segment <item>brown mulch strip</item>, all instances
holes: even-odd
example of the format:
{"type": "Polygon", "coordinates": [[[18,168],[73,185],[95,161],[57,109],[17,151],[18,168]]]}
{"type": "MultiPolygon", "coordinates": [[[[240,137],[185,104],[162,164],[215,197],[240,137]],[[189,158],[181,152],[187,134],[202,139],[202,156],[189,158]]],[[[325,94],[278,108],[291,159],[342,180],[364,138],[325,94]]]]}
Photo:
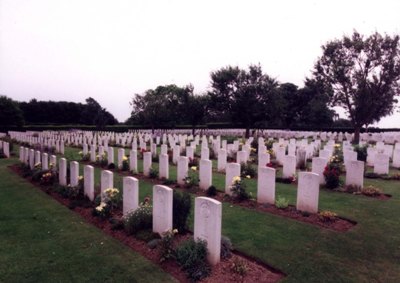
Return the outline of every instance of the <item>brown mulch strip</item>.
{"type": "MultiPolygon", "coordinates": [[[[223,260],[212,268],[212,272],[210,276],[201,281],[209,283],[230,282],[260,282],[273,283],[279,281],[286,276],[280,271],[270,267],[259,261],[234,250],[231,258],[223,260]],[[240,274],[233,272],[232,267],[237,262],[242,263],[245,267],[245,275],[241,276],[240,274]]],[[[75,207],[73,210],[90,223],[100,229],[105,233],[118,240],[159,266],[166,272],[170,274],[180,282],[188,283],[191,282],[175,261],[169,260],[160,264],[158,250],[149,248],[146,243],[126,234],[124,230],[112,230],[112,224],[108,221],[92,215],[93,207],[75,207]]],[[[49,190],[37,183],[32,181],[31,178],[27,178],[32,184],[48,194],[59,202],[65,206],[70,207],[71,200],[62,197],[58,194],[49,190]]],[[[191,237],[190,233],[185,235],[179,235],[175,236],[175,244],[191,237]]],[[[8,167],[18,175],[22,175],[20,169],[16,164],[8,167]]],[[[112,215],[114,219],[121,219],[122,215],[121,211],[118,211],[112,215]]]]}

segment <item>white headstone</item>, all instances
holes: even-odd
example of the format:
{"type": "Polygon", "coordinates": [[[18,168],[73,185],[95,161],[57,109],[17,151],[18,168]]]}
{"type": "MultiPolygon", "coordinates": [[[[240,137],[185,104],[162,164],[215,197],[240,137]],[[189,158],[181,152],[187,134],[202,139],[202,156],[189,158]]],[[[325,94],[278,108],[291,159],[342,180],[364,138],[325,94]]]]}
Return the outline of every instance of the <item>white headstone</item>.
{"type": "Polygon", "coordinates": [[[345,184],[348,185],[354,185],[362,188],[363,186],[364,172],[364,162],[362,161],[349,161],[348,166],[346,170],[346,179],[345,184]]]}
{"type": "Polygon", "coordinates": [[[288,178],[293,176],[296,172],[296,156],[292,156],[288,155],[283,158],[283,172],[282,174],[283,178],[288,178]]]}
{"type": "Polygon", "coordinates": [[[42,153],[42,168],[43,170],[47,170],[49,169],[48,162],[48,154],[46,153],[42,153]]]}
{"type": "Polygon", "coordinates": [[[181,156],[178,158],[177,171],[177,183],[180,185],[184,185],[184,180],[188,175],[188,158],[183,156],[181,156]]]}
{"type": "Polygon", "coordinates": [[[125,216],[132,211],[135,211],[139,206],[139,183],[137,179],[133,177],[123,177],[123,216],[125,216]]]}
{"type": "Polygon", "coordinates": [[[94,167],[89,165],[85,165],[84,168],[84,193],[92,202],[94,199],[94,167]]]}
{"type": "Polygon", "coordinates": [[[220,149],[218,152],[218,163],[217,168],[218,172],[224,172],[226,167],[227,161],[227,151],[224,149],[220,149]]]}
{"type": "Polygon", "coordinates": [[[166,154],[160,154],[159,159],[159,177],[162,178],[169,179],[169,156],[166,154]]]}
{"type": "Polygon", "coordinates": [[[312,159],[312,172],[318,174],[319,176],[319,184],[325,184],[325,178],[323,174],[324,171],[326,166],[327,166],[328,160],[325,158],[319,157],[315,157],[313,158],[312,159]]]}
{"type": "Polygon", "coordinates": [[[374,165],[374,173],[379,174],[388,174],[389,172],[389,156],[385,154],[381,153],[377,153],[375,156],[374,165]]]}
{"type": "Polygon", "coordinates": [[[137,154],[137,150],[131,150],[130,153],[130,169],[135,175],[138,171],[137,154]]]}
{"type": "Polygon", "coordinates": [[[70,164],[70,184],[73,188],[74,187],[78,186],[79,180],[79,163],[75,161],[71,161],[70,164]]]}
{"type": "Polygon", "coordinates": [[[113,188],[114,187],[113,182],[113,172],[112,172],[108,170],[104,170],[102,171],[101,172],[101,195],[103,198],[103,194],[105,190],[109,188],[113,188]]]}
{"type": "Polygon", "coordinates": [[[161,234],[167,230],[172,229],[173,223],[173,190],[167,186],[159,185],[154,185],[153,188],[153,232],[161,234]]]}
{"type": "Polygon", "coordinates": [[[220,261],[221,239],[222,213],[222,204],[218,201],[211,198],[203,197],[197,197],[195,200],[194,233],[194,239],[199,239],[203,240],[207,242],[207,246],[208,252],[207,258],[210,264],[215,265],[220,261]]]}
{"type": "Polygon", "coordinates": [[[276,171],[274,168],[266,167],[259,167],[258,169],[257,194],[257,202],[261,203],[265,203],[274,204],[275,202],[275,187],[276,171]]]}
{"type": "Polygon", "coordinates": [[[226,167],[225,187],[225,193],[229,195],[232,195],[230,188],[232,184],[233,178],[241,175],[240,169],[240,164],[238,163],[228,163],[226,167]]]}
{"type": "Polygon", "coordinates": [[[199,172],[200,178],[199,185],[200,189],[205,190],[207,190],[212,184],[212,163],[210,160],[206,160],[202,159],[201,158],[199,166],[200,168],[199,172]]]}
{"type": "Polygon", "coordinates": [[[311,213],[318,213],[319,189],[319,178],[318,174],[309,172],[299,172],[298,188],[297,193],[297,204],[296,206],[297,210],[304,211],[311,213]]]}
{"type": "Polygon", "coordinates": [[[67,185],[67,160],[64,158],[60,158],[59,163],[59,181],[60,185],[65,186],[67,185]]]}

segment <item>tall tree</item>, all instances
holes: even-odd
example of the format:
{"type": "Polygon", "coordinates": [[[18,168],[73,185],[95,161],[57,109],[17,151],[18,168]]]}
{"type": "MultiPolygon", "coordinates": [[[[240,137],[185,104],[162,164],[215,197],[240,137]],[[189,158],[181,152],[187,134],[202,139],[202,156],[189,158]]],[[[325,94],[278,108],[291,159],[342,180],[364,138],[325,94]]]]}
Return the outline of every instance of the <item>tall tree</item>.
{"type": "Polygon", "coordinates": [[[15,126],[19,127],[23,125],[24,123],[23,114],[17,102],[13,101],[12,99],[5,96],[0,96],[0,126],[2,127],[15,126]]]}
{"type": "Polygon", "coordinates": [[[232,123],[240,124],[246,128],[246,138],[250,133],[250,129],[254,127],[258,124],[268,119],[268,115],[266,108],[277,88],[278,84],[276,80],[263,73],[260,65],[250,65],[248,71],[239,69],[238,67],[233,67],[229,66],[211,73],[211,90],[209,94],[214,111],[220,112],[224,114],[228,113],[232,123]]]}
{"type": "Polygon", "coordinates": [[[392,114],[397,101],[396,97],[399,95],[400,63],[399,35],[391,37],[387,35],[382,36],[377,32],[366,38],[362,35],[355,31],[351,37],[345,36],[340,40],[333,40],[322,46],[323,54],[318,60],[315,66],[314,74],[315,78],[326,86],[332,89],[330,100],[331,104],[335,106],[342,106],[347,112],[354,128],[354,143],[358,143],[360,131],[362,127],[378,121],[383,117],[392,114]]]}

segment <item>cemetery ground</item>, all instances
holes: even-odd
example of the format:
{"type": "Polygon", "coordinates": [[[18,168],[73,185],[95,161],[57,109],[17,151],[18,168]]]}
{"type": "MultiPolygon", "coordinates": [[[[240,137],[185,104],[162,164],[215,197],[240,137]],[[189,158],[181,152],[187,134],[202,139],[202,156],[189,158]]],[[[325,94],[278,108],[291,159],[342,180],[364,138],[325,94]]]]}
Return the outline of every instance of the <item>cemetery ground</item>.
{"type": "MultiPolygon", "coordinates": [[[[400,225],[398,219],[400,208],[400,182],[375,179],[365,179],[365,185],[374,185],[382,189],[387,194],[393,195],[390,199],[385,201],[361,196],[334,192],[321,188],[320,197],[320,210],[329,210],[335,212],[340,216],[356,221],[357,225],[347,232],[337,232],[282,217],[245,208],[225,202],[223,203],[222,234],[229,237],[234,245],[235,249],[261,261],[281,271],[287,275],[282,281],[287,282],[398,282],[400,275],[400,225]]],[[[277,196],[283,196],[293,205],[296,199],[296,185],[276,183],[277,196]]],[[[151,194],[152,183],[148,180],[141,179],[139,184],[140,192],[140,200],[151,194]]],[[[96,260],[104,260],[104,265],[111,269],[116,267],[123,268],[118,264],[111,263],[107,258],[114,257],[115,249],[96,260]]],[[[222,192],[224,185],[224,175],[213,172],[213,184],[222,192]]],[[[75,228],[71,236],[73,240],[69,245],[76,245],[76,241],[84,236],[84,230],[75,228]]],[[[65,156],[70,160],[79,160],[77,149],[67,148],[65,156]]],[[[15,266],[20,263],[19,259],[24,257],[24,251],[29,256],[29,249],[23,249],[20,257],[8,260],[8,265],[15,266]]],[[[256,180],[246,180],[248,190],[255,195],[256,189],[256,180]]],[[[122,176],[114,173],[114,187],[122,188],[122,176]]],[[[39,200],[41,207],[54,203],[46,197],[36,196],[39,200]]],[[[176,179],[176,167],[170,165],[170,179],[176,179]]],[[[95,181],[98,188],[100,179],[100,168],[95,169],[95,181]]],[[[74,252],[90,257],[85,249],[78,249],[74,252]]],[[[27,186],[20,182],[14,186],[14,190],[27,186]]],[[[37,189],[28,194],[42,195],[37,189]]],[[[2,168],[11,161],[2,161],[2,168]]],[[[138,160],[140,170],[143,161],[138,160]]],[[[48,223],[53,229],[56,223],[48,223]]],[[[10,178],[19,178],[15,177],[3,177],[6,181],[10,178]]],[[[11,173],[2,171],[3,176],[11,173]]],[[[51,281],[50,277],[41,281],[51,281]]],[[[20,201],[19,195],[15,201],[20,201]]],[[[17,224],[12,231],[17,230],[17,224]]],[[[27,209],[34,210],[33,206],[27,209]]],[[[191,216],[191,229],[193,220],[191,216]]],[[[143,275],[137,277],[144,279],[143,275]]],[[[153,163],[154,168],[158,165],[153,163]]]]}

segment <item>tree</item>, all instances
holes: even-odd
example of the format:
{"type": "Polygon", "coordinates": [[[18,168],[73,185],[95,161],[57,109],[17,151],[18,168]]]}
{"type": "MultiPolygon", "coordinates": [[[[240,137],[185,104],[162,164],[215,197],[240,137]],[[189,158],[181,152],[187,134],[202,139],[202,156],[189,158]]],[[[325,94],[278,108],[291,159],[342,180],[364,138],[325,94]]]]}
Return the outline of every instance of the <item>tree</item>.
{"type": "Polygon", "coordinates": [[[377,32],[366,38],[355,31],[351,37],[345,36],[340,40],[333,40],[322,46],[323,54],[318,60],[315,66],[314,77],[326,87],[332,89],[330,100],[331,105],[336,106],[342,106],[346,111],[352,123],[354,130],[354,143],[358,143],[360,131],[362,127],[378,121],[383,117],[392,114],[399,94],[400,64],[400,59],[399,36],[391,37],[387,35],[383,36],[377,32]]]}
{"type": "Polygon", "coordinates": [[[86,105],[84,105],[84,108],[81,115],[81,122],[85,124],[92,125],[96,125],[97,128],[104,128],[105,125],[112,125],[118,123],[118,122],[111,113],[110,113],[104,108],[94,99],[90,97],[86,99],[86,105]]]}
{"type": "Polygon", "coordinates": [[[192,133],[194,136],[196,126],[203,122],[207,114],[207,111],[209,103],[209,97],[205,95],[197,95],[191,94],[188,98],[185,104],[183,105],[185,113],[185,119],[192,127],[192,133]]]}
{"type": "Polygon", "coordinates": [[[5,96],[0,96],[0,126],[2,127],[15,126],[19,127],[23,125],[24,123],[23,114],[21,110],[18,105],[18,103],[12,100],[12,99],[5,96]]]}
{"type": "Polygon", "coordinates": [[[268,112],[266,109],[276,89],[278,84],[276,80],[263,73],[260,65],[250,65],[248,71],[239,69],[238,67],[233,67],[229,66],[211,73],[211,90],[208,94],[210,98],[213,111],[217,111],[223,115],[228,113],[231,122],[239,124],[246,128],[246,137],[249,137],[250,129],[268,119],[268,112]]]}
{"type": "Polygon", "coordinates": [[[179,123],[184,123],[186,111],[185,106],[187,106],[191,96],[193,96],[193,87],[190,85],[183,87],[179,87],[173,84],[172,85],[160,86],[155,89],[149,89],[143,94],[135,94],[135,96],[132,100],[131,104],[133,108],[129,122],[149,126],[153,130],[158,127],[172,127],[179,123]]]}

